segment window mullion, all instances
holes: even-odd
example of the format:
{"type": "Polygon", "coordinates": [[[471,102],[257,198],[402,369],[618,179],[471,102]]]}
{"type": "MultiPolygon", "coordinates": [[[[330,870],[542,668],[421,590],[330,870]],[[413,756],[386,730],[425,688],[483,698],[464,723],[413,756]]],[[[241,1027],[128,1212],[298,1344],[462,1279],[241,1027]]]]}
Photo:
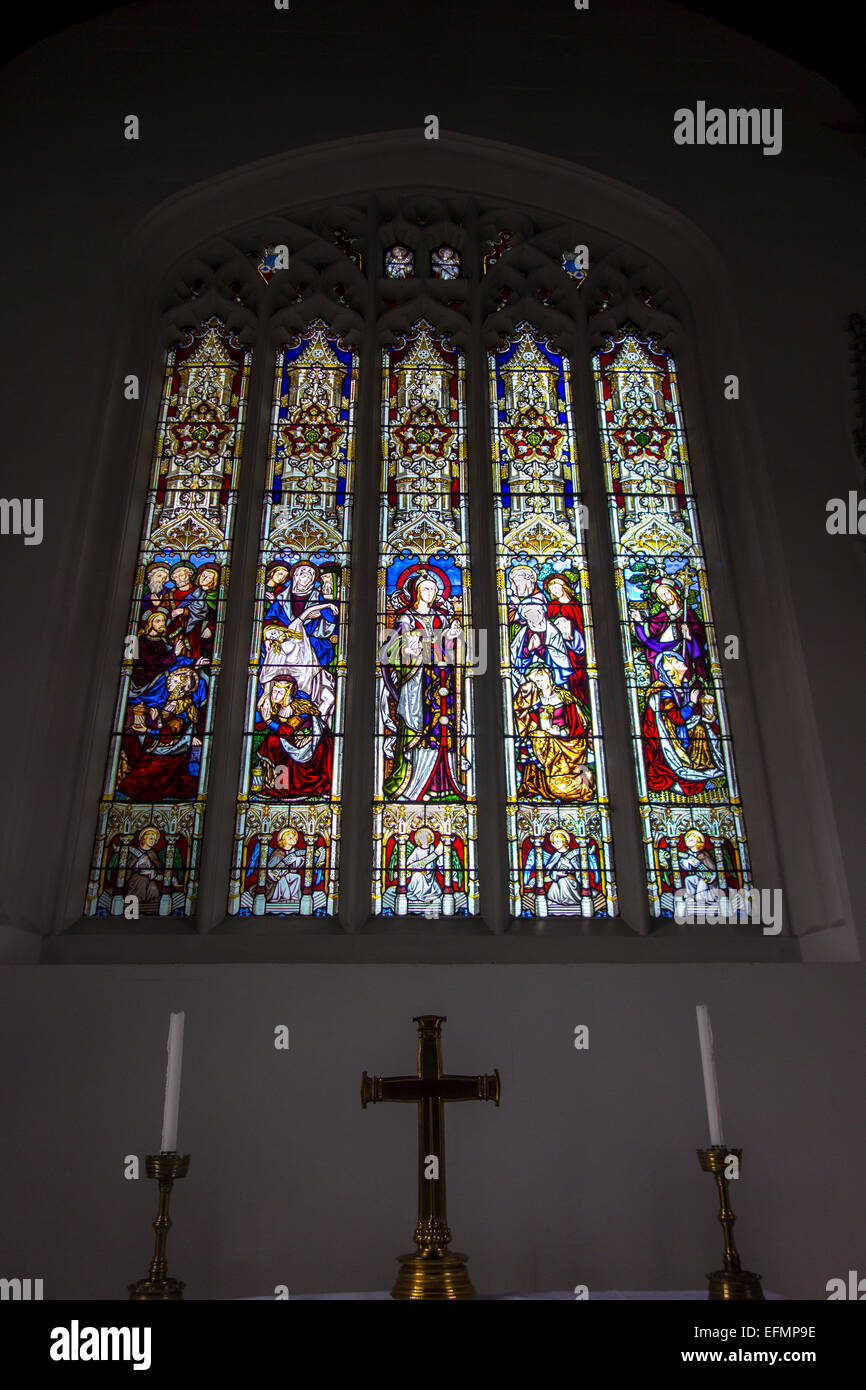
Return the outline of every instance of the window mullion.
{"type": "MultiPolygon", "coordinates": [[[[495,583],[494,511],[489,414],[489,376],[483,339],[480,282],[482,248],[477,228],[477,211],[472,207],[473,291],[470,348],[468,355],[468,456],[467,479],[470,491],[470,551],[475,634],[486,634],[486,670],[473,677],[478,841],[477,848],[481,916],[488,929],[497,934],[505,930],[508,920],[505,809],[504,737],[497,593],[495,583]]],[[[473,644],[476,655],[481,649],[481,638],[477,635],[473,644]]]]}
{"type": "Polygon", "coordinates": [[[339,920],[348,932],[358,931],[370,917],[370,891],[372,868],[372,824],[375,657],[380,451],[380,398],[381,368],[376,319],[380,248],[377,234],[378,206],[374,196],[367,202],[367,234],[365,248],[366,296],[364,333],[359,348],[359,380],[356,432],[355,473],[346,692],[339,885],[339,920]]]}

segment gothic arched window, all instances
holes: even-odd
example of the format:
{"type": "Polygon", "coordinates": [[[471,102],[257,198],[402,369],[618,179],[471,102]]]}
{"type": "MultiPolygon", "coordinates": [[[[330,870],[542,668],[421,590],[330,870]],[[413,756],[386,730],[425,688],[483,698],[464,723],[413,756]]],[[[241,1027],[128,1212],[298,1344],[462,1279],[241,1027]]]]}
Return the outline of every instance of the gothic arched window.
{"type": "Polygon", "coordinates": [[[694,353],[663,270],[554,217],[417,194],[270,220],[203,247],[179,269],[165,317],[167,348],[150,481],[85,911],[91,918],[206,918],[203,929],[268,916],[272,930],[392,929],[401,923],[418,931],[644,932],[685,894],[704,902],[750,883],[746,834],[676,368],[666,334],[694,353]]]}

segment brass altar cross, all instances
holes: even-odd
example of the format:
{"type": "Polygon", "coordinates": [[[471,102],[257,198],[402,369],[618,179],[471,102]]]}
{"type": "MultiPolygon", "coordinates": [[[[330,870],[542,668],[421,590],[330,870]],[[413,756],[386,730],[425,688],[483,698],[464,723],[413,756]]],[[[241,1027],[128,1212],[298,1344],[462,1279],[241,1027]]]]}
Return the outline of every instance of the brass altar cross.
{"type": "Polygon", "coordinates": [[[453,1101],[493,1100],[498,1107],[500,1098],[500,1081],[498,1069],[492,1075],[458,1076],[442,1075],[441,1026],[446,1020],[445,1016],[427,1015],[414,1018],[419,1032],[417,1076],[377,1077],[362,1073],[361,1104],[389,1101],[418,1104],[418,1220],[414,1236],[417,1252],[399,1257],[400,1271],[391,1293],[394,1299],[470,1299],[476,1295],[465,1267],[466,1256],[448,1249],[451,1238],[446,1212],[444,1129],[444,1103],[453,1101]]]}

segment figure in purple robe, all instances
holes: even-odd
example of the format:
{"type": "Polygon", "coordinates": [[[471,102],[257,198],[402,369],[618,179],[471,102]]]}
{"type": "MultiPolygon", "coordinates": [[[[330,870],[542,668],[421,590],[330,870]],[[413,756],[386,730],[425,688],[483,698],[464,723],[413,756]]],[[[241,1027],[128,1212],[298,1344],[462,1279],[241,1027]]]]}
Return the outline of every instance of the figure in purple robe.
{"type": "Polygon", "coordinates": [[[668,653],[675,653],[685,661],[689,683],[697,681],[706,689],[712,689],[708,649],[704,624],[698,614],[684,602],[683,587],[673,579],[662,579],[653,586],[653,600],[645,623],[635,623],[635,634],[645,653],[653,674],[653,683],[664,680],[660,660],[668,653]]]}

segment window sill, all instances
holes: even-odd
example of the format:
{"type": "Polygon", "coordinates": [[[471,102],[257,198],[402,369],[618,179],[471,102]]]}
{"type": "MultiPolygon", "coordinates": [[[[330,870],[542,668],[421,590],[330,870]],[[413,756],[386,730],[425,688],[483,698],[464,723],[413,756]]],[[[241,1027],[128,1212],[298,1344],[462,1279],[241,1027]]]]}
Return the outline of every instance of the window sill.
{"type": "Polygon", "coordinates": [[[602,932],[590,934],[582,923],[576,932],[569,924],[519,919],[497,934],[480,919],[451,919],[445,928],[420,920],[415,930],[407,930],[405,922],[389,926],[396,919],[369,919],[358,932],[347,932],[338,922],[312,918],[269,926],[260,918],[228,918],[208,933],[199,933],[192,924],[173,919],[151,924],[136,923],[123,930],[110,919],[86,920],[43,940],[40,964],[269,964],[273,963],[344,964],[681,964],[788,963],[801,961],[798,940],[789,936],[769,937],[741,930],[724,935],[697,928],[686,936],[681,928],[660,927],[641,936],[620,919],[613,919],[602,932]]]}

